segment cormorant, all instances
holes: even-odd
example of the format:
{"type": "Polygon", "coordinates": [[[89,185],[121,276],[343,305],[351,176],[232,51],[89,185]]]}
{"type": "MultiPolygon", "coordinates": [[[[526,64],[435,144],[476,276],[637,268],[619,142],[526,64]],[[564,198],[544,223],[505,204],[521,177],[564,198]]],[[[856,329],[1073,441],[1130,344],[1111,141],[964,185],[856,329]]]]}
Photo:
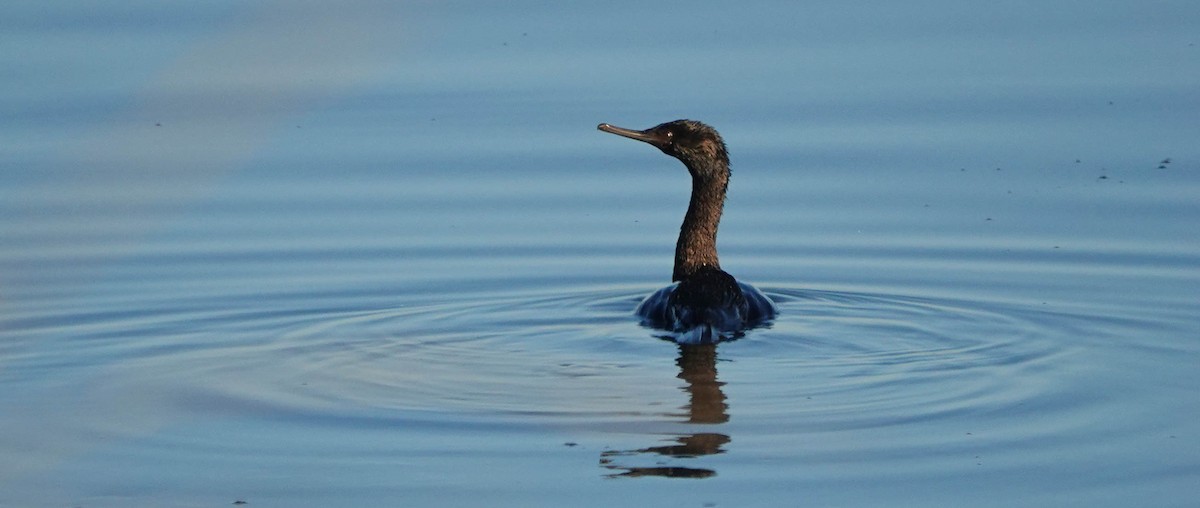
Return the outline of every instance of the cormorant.
{"type": "Polygon", "coordinates": [[[645,325],[673,332],[676,341],[682,343],[710,343],[739,336],[745,330],[766,322],[775,316],[776,310],[770,299],[749,284],[741,283],[720,268],[716,246],[716,237],[730,175],[729,160],[725,143],[715,129],[701,122],[690,120],[675,120],[644,130],[625,129],[604,123],[598,125],[599,130],[645,142],[678,159],[686,166],[692,178],[691,197],[676,246],[674,269],[672,279],[676,283],[652,294],[639,305],[637,312],[645,325]]]}

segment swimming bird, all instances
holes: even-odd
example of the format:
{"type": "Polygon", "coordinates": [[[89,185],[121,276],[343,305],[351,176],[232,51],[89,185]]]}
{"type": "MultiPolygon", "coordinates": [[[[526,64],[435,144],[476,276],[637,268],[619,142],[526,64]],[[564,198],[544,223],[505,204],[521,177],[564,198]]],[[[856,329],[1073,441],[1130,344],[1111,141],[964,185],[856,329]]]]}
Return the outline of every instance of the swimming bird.
{"type": "Polygon", "coordinates": [[[776,310],[770,299],[752,286],[740,282],[720,268],[716,246],[716,237],[730,176],[729,159],[725,143],[715,129],[701,122],[690,120],[676,120],[643,130],[626,129],[605,123],[598,124],[599,130],[647,143],[682,162],[692,177],[692,192],[676,246],[672,285],[655,292],[639,305],[637,312],[645,325],[673,332],[673,338],[680,343],[711,343],[740,336],[743,331],[765,323],[775,316],[776,310]]]}

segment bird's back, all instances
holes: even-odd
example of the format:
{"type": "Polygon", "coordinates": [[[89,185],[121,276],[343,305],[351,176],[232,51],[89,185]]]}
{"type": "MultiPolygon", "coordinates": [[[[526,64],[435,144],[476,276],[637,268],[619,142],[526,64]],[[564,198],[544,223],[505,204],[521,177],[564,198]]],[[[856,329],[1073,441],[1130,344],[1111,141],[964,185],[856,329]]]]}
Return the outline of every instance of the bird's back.
{"type": "Polygon", "coordinates": [[[645,325],[667,330],[677,333],[676,341],[689,343],[709,343],[733,336],[774,316],[774,307],[767,298],[755,289],[739,282],[729,274],[717,268],[704,267],[674,285],[658,291],[642,302],[637,311],[645,325]]]}

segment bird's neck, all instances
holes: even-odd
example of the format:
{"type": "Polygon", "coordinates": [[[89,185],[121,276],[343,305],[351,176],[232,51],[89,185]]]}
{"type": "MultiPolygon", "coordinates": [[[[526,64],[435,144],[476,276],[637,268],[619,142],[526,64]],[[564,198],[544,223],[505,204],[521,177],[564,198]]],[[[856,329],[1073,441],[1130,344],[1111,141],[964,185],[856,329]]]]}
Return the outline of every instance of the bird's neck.
{"type": "Polygon", "coordinates": [[[675,262],[673,280],[678,281],[688,277],[704,266],[720,269],[716,245],[716,237],[728,184],[728,169],[706,173],[713,176],[697,176],[706,174],[689,168],[693,176],[693,186],[689,206],[682,225],[676,248],[675,262]]]}

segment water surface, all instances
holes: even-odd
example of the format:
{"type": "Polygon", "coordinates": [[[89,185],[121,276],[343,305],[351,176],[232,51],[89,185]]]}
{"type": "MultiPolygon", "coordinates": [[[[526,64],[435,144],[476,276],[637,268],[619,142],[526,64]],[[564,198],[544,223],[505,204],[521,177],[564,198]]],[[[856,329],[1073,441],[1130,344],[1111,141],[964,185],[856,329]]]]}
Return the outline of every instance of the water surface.
{"type": "Polygon", "coordinates": [[[1200,13],[1189,3],[955,2],[713,5],[393,4],[361,3],[228,2],[167,6],[152,2],[6,3],[0,10],[0,59],[11,72],[0,85],[0,455],[0,506],[297,506],[491,505],[844,506],[1188,506],[1199,477],[1200,296],[1200,126],[1200,13]],[[707,121],[724,133],[735,167],[720,238],[723,268],[772,296],[781,311],[773,325],[716,347],[680,347],[639,326],[632,313],[641,298],[669,282],[674,242],[690,188],[682,166],[653,149],[595,132],[600,121],[641,128],[683,116],[707,121]]]}

